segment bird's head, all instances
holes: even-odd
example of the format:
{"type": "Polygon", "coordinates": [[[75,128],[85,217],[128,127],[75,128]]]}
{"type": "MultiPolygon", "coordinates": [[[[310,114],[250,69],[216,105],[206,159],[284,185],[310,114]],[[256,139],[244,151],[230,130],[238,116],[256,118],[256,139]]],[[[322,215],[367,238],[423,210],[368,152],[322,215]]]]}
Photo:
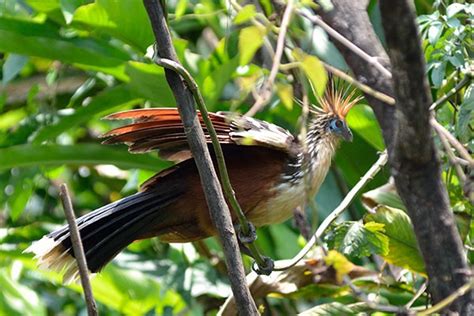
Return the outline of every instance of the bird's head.
{"type": "Polygon", "coordinates": [[[349,111],[362,97],[354,97],[355,89],[348,93],[342,89],[337,89],[332,81],[329,87],[323,97],[319,98],[318,103],[319,101],[320,106],[314,110],[316,125],[320,130],[320,132],[335,140],[342,139],[346,141],[352,141],[353,135],[346,121],[346,116],[349,111]]]}

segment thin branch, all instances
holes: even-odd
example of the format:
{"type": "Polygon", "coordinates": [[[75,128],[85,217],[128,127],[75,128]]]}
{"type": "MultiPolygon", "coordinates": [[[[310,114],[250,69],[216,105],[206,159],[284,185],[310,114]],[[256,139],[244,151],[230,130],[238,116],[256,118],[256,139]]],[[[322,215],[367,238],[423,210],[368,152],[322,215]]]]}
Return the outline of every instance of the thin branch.
{"type": "Polygon", "coordinates": [[[319,16],[315,15],[311,15],[306,12],[302,10],[296,11],[302,16],[306,18],[315,24],[319,26],[324,30],[333,38],[338,41],[360,57],[368,63],[377,69],[383,74],[389,78],[391,78],[391,72],[384,67],[378,60],[376,57],[371,56],[343,36],[333,28],[323,21],[319,16]]]}
{"type": "Polygon", "coordinates": [[[364,84],[342,71],[328,64],[323,62],[324,67],[330,72],[349,83],[358,88],[363,92],[387,104],[391,105],[395,105],[395,99],[388,95],[374,89],[369,86],[364,84]]]}
{"type": "Polygon", "coordinates": [[[474,160],[470,155],[468,152],[460,142],[433,117],[432,117],[430,121],[431,124],[438,134],[443,134],[449,142],[456,150],[461,157],[468,162],[471,168],[474,168],[474,160]]]}
{"type": "Polygon", "coordinates": [[[466,179],[466,176],[463,170],[455,158],[456,158],[452,151],[448,141],[446,137],[443,133],[438,133],[439,137],[447,155],[450,162],[454,167],[458,176],[458,178],[462,186],[466,179]]]}
{"type": "Polygon", "coordinates": [[[467,293],[469,291],[474,288],[474,279],[471,280],[471,281],[465,284],[459,288],[451,294],[442,300],[437,303],[437,304],[429,308],[424,310],[417,313],[417,315],[422,316],[432,315],[441,310],[446,308],[447,307],[456,300],[467,293]]]}
{"type": "MultiPolygon", "coordinates": [[[[154,62],[163,67],[175,71],[181,75],[187,83],[193,95],[211,139],[217,162],[222,187],[226,198],[237,215],[241,229],[244,235],[248,236],[250,233],[250,224],[245,215],[237,200],[229,178],[223,152],[214,127],[210,119],[205,103],[198,86],[191,74],[180,64],[168,59],[164,59],[156,57],[154,62]]],[[[265,260],[253,242],[246,245],[251,252],[252,256],[260,267],[265,266],[265,260]]]]}
{"type": "Polygon", "coordinates": [[[405,306],[406,308],[410,308],[422,294],[426,291],[427,287],[428,281],[425,281],[420,287],[413,297],[412,298],[405,306]]]}
{"type": "Polygon", "coordinates": [[[286,260],[279,261],[275,263],[275,271],[279,271],[287,269],[293,266],[303,259],[310,250],[318,241],[326,230],[345,210],[351,203],[362,189],[381,169],[387,163],[387,154],[384,150],[380,155],[378,159],[358,182],[349,192],[335,210],[329,215],[325,219],[318,228],[312,237],[300,252],[292,258],[289,262],[286,260]]]}
{"type": "Polygon", "coordinates": [[[472,81],[473,75],[472,73],[467,73],[463,79],[453,88],[450,90],[443,96],[437,100],[430,106],[430,110],[432,111],[436,110],[439,106],[445,103],[449,98],[455,94],[465,86],[469,84],[472,81]]]}
{"type": "Polygon", "coordinates": [[[90,282],[86,258],[83,247],[82,242],[75,217],[72,203],[66,184],[60,184],[60,196],[66,217],[69,226],[70,236],[74,254],[78,267],[82,287],[84,291],[84,295],[87,307],[88,316],[94,316],[98,315],[96,302],[95,302],[90,282]]]}
{"type": "Polygon", "coordinates": [[[268,78],[265,82],[254,104],[250,109],[245,115],[248,116],[252,116],[256,114],[260,109],[268,103],[272,95],[273,85],[279,70],[281,59],[285,45],[285,39],[288,27],[290,21],[293,10],[294,2],[293,0],[288,0],[287,6],[284,13],[278,36],[276,49],[272,67],[268,78]]]}
{"type": "MultiPolygon", "coordinates": [[[[212,221],[217,230],[222,246],[228,269],[228,275],[233,293],[236,300],[240,315],[257,315],[258,311],[246,283],[245,275],[237,240],[234,231],[229,208],[225,202],[221,186],[218,180],[198,117],[194,104],[193,96],[179,74],[169,69],[165,69],[165,75],[173,93],[180,113],[189,145],[200,176],[203,190],[209,209],[212,221]]],[[[168,59],[178,62],[176,52],[173,46],[171,37],[160,0],[143,0],[155,36],[158,56],[168,59]]]]}

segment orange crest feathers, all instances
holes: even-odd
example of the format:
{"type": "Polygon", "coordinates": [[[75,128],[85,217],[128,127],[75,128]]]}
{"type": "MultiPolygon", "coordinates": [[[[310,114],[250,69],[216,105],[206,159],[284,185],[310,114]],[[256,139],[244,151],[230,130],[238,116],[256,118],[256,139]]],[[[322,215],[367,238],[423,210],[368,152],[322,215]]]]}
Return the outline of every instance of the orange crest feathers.
{"type": "Polygon", "coordinates": [[[329,82],[330,87],[327,88],[325,93],[323,97],[318,97],[318,101],[321,107],[322,112],[335,115],[342,119],[344,119],[349,111],[355,104],[362,99],[362,96],[358,96],[354,98],[355,89],[349,92],[349,86],[345,89],[341,89],[336,86],[334,81],[329,82]]]}

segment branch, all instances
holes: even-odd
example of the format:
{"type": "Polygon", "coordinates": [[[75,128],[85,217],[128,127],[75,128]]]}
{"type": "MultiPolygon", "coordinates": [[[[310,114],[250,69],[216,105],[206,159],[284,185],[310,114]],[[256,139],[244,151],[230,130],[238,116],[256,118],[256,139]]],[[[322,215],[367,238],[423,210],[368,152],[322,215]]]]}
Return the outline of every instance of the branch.
{"type": "Polygon", "coordinates": [[[245,115],[248,116],[252,116],[256,114],[260,109],[268,103],[272,94],[273,86],[275,80],[278,73],[281,60],[283,52],[285,45],[285,39],[289,23],[291,19],[291,15],[293,11],[294,0],[288,0],[287,6],[285,10],[279,32],[277,41],[277,45],[270,74],[268,78],[265,82],[254,104],[250,109],[245,115]]]}
{"type": "MultiPolygon", "coordinates": [[[[199,172],[204,193],[209,209],[211,218],[220,238],[225,256],[232,290],[238,303],[239,313],[243,315],[258,315],[257,309],[246,283],[243,265],[233,227],[229,209],[225,202],[221,187],[217,177],[197,114],[191,93],[179,75],[171,70],[165,68],[165,76],[173,92],[183,123],[188,142],[199,172]]],[[[147,11],[156,40],[158,55],[162,58],[169,59],[179,63],[163,11],[159,0],[144,0],[144,5],[147,11]]]]}
{"type": "Polygon", "coordinates": [[[455,94],[465,86],[469,84],[472,80],[473,76],[472,70],[471,72],[467,73],[463,79],[453,88],[446,93],[445,95],[440,98],[430,106],[430,110],[433,111],[437,109],[440,105],[444,104],[449,98],[455,94]]]}
{"type": "Polygon", "coordinates": [[[298,13],[323,29],[326,33],[356,54],[370,65],[377,69],[387,77],[391,79],[392,75],[391,72],[384,67],[377,59],[377,57],[370,56],[366,52],[350,41],[343,36],[333,28],[323,21],[320,17],[315,15],[311,15],[302,10],[298,10],[298,13]]]}
{"type": "Polygon", "coordinates": [[[382,152],[379,158],[349,192],[333,212],[327,216],[319,226],[315,233],[304,247],[302,250],[289,261],[285,260],[275,262],[275,271],[285,270],[293,266],[303,259],[306,255],[322,236],[326,230],[347,208],[350,205],[357,195],[365,186],[381,169],[387,162],[387,152],[382,152]]]}
{"type": "MultiPolygon", "coordinates": [[[[441,169],[432,135],[430,106],[432,102],[425,73],[424,57],[421,46],[411,0],[381,0],[380,7],[384,31],[394,75],[393,84],[396,99],[397,121],[394,127],[397,136],[390,151],[390,161],[396,186],[412,220],[419,245],[425,261],[430,283],[430,291],[433,296],[434,302],[438,302],[448,296],[458,288],[469,281],[469,277],[461,271],[469,271],[461,240],[450,208],[448,195],[441,177],[441,169]]],[[[464,314],[474,302],[474,292],[470,293],[450,306],[450,310],[464,314]]]]}
{"type": "MultiPolygon", "coordinates": [[[[381,1],[381,11],[393,69],[393,82],[376,67],[369,67],[361,56],[346,46],[335,42],[357,79],[375,90],[391,96],[396,95],[396,107],[391,107],[366,93],[366,97],[380,123],[389,155],[389,161],[398,191],[406,206],[413,223],[418,242],[424,258],[430,281],[430,290],[435,301],[439,301],[467,282],[468,277],[461,272],[467,270],[467,264],[449,205],[447,193],[441,178],[440,169],[434,148],[429,119],[431,101],[427,89],[422,55],[418,37],[414,36],[418,31],[409,1],[381,1]]],[[[369,19],[365,1],[332,0],[333,9],[328,11],[321,10],[320,13],[325,22],[347,39],[370,56],[375,56],[379,62],[387,63],[386,68],[390,68],[387,56],[374,31],[369,19]]],[[[451,308],[461,312],[473,302],[473,292],[470,293],[457,301],[451,308]]]]}
{"type": "Polygon", "coordinates": [[[88,272],[87,262],[78,228],[75,217],[72,203],[66,184],[60,184],[60,196],[66,217],[69,226],[70,236],[74,254],[78,267],[82,287],[84,291],[84,295],[87,307],[88,316],[94,316],[98,315],[96,303],[94,299],[88,272]]]}
{"type": "MultiPolygon", "coordinates": [[[[218,136],[211,121],[203,98],[197,84],[188,71],[180,64],[171,60],[165,59],[157,57],[154,62],[163,67],[175,71],[183,77],[192,93],[208,132],[211,139],[217,162],[222,187],[227,200],[238,217],[241,230],[244,236],[250,236],[252,224],[247,219],[237,200],[229,178],[222,149],[218,139],[218,136]]],[[[263,270],[266,265],[265,258],[262,256],[254,243],[252,242],[246,244],[250,251],[252,256],[256,261],[258,266],[263,270]]]]}

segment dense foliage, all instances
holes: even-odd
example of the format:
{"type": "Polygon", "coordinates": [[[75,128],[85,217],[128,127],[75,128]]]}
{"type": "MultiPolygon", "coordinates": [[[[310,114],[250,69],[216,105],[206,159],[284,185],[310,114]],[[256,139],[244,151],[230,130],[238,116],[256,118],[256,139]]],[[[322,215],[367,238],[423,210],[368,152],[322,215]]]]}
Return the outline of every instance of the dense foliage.
{"type": "MultiPolygon", "coordinates": [[[[142,107],[173,107],[174,101],[161,68],[151,62],[153,35],[142,1],[86,0],[0,0],[0,63],[2,70],[0,107],[0,315],[73,315],[86,312],[79,284],[62,285],[60,274],[38,269],[31,255],[21,253],[32,241],[65,222],[58,196],[58,184],[66,182],[73,194],[76,213],[81,214],[134,192],[146,178],[170,165],[153,154],[132,155],[122,146],[101,146],[99,136],[117,124],[99,119],[112,112],[142,107]]],[[[364,194],[349,208],[343,220],[329,229],[323,241],[331,251],[325,256],[316,250],[314,261],[307,262],[307,272],[298,272],[286,283],[273,287],[256,301],[267,312],[293,314],[314,308],[307,313],[348,313],[367,309],[341,280],[348,274],[356,286],[383,304],[403,305],[409,302],[425,280],[424,263],[419,253],[410,220],[390,182],[388,170],[384,170],[364,190],[364,194]]],[[[196,79],[210,111],[230,110],[244,113],[253,105],[255,95],[272,67],[271,48],[275,46],[281,20],[281,8],[274,8],[269,0],[240,6],[236,1],[198,1],[176,0],[167,2],[169,23],[180,60],[196,79]]],[[[157,238],[134,243],[93,279],[93,288],[101,314],[196,315],[216,311],[230,293],[223,260],[218,243],[214,238],[191,244],[162,244],[157,238]]],[[[465,83],[453,96],[439,106],[436,113],[438,120],[473,153],[474,149],[473,133],[474,85],[468,83],[473,71],[472,24],[474,4],[416,1],[432,94],[436,101],[461,82],[465,83]]],[[[328,78],[322,62],[349,72],[342,57],[323,31],[295,12],[287,34],[287,45],[270,102],[257,117],[285,127],[297,134],[301,123],[301,108],[294,100],[299,82],[305,87],[314,102],[324,89],[328,78]]],[[[307,208],[307,221],[312,230],[335,208],[347,192],[374,162],[384,147],[380,131],[370,108],[363,101],[349,113],[348,122],[354,133],[354,142],[342,144],[327,178],[318,195],[307,208]]],[[[443,165],[443,173],[461,234],[468,250],[474,247],[473,207],[465,195],[457,174],[437,138],[443,165]]],[[[292,220],[285,223],[260,229],[257,243],[265,254],[275,259],[292,258],[306,242],[292,220]]],[[[384,41],[377,2],[371,0],[368,10],[377,33],[384,41]]],[[[411,304],[422,307],[429,302],[428,295],[424,294],[411,304]]],[[[310,4],[303,1],[296,4],[296,9],[309,13],[310,4]]],[[[250,269],[248,257],[245,266],[250,269]]]]}

